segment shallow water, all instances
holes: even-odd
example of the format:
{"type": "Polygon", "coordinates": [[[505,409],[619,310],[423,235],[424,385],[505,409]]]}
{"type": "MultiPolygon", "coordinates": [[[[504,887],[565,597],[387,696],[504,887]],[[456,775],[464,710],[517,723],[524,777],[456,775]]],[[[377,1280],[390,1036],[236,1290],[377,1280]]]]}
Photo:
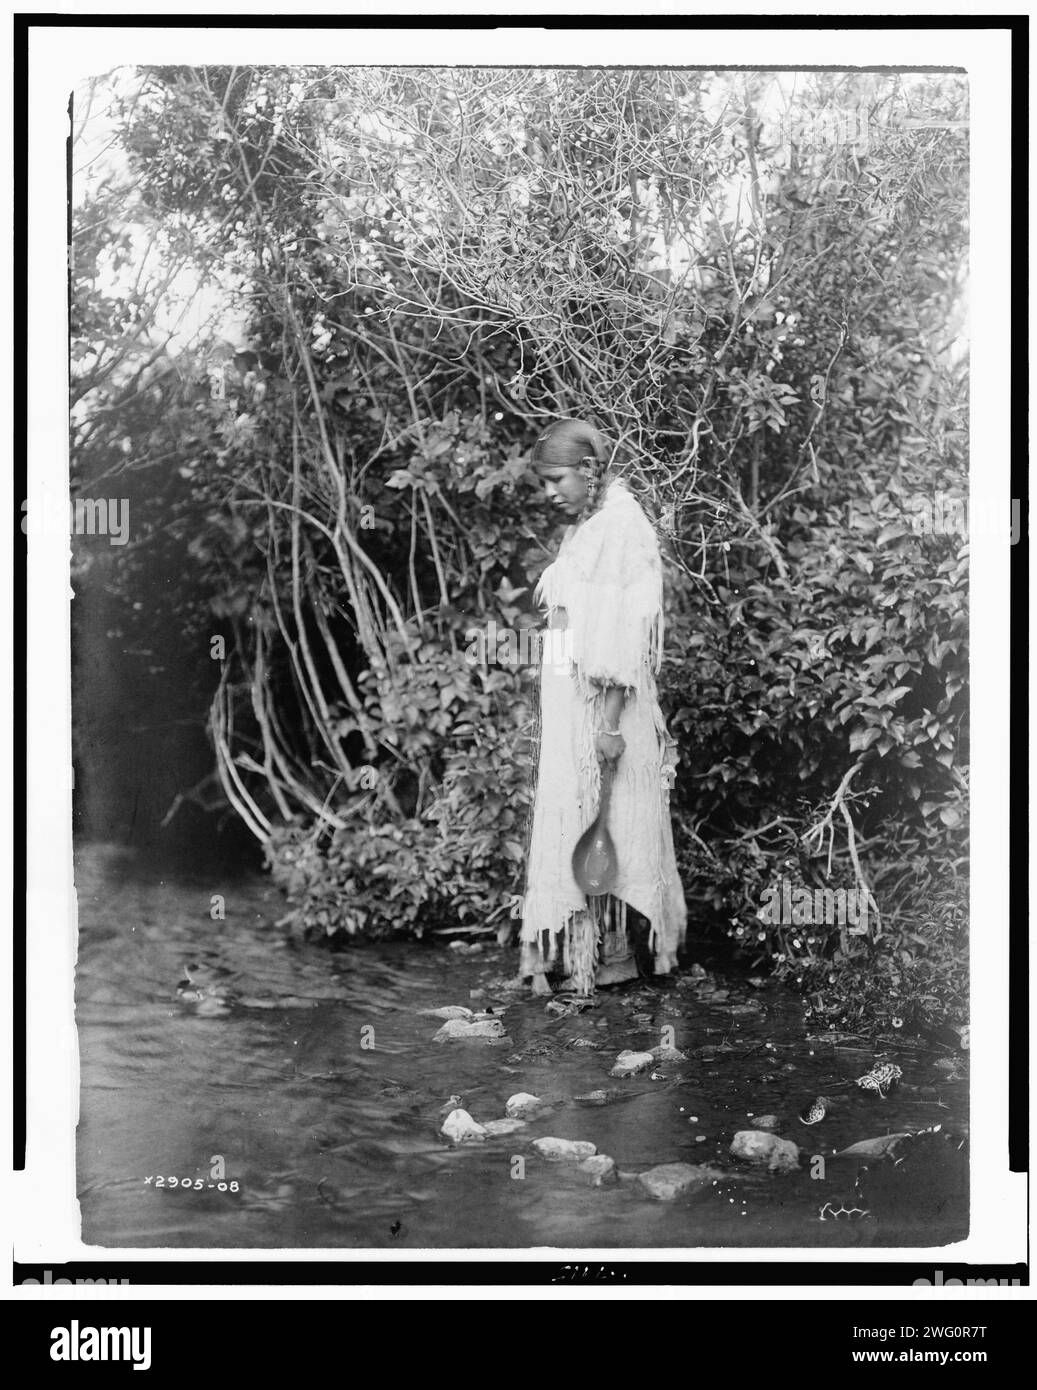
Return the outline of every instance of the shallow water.
{"type": "Polygon", "coordinates": [[[508,991],[518,952],[487,945],[472,956],[427,943],[369,944],[340,954],[288,942],[275,923],[287,910],[282,895],[263,877],[217,882],[165,876],[99,845],[77,853],[80,941],[76,1002],[82,1076],[77,1179],[86,1244],[116,1247],[427,1248],[803,1247],[939,1246],[967,1234],[966,1079],[947,1080],[949,1054],[900,1038],[884,1052],[807,1037],[801,999],[774,987],[755,989],[738,973],[711,975],[724,998],[708,999],[690,978],[604,991],[595,1007],[565,1018],[547,1013],[544,1000],[508,991]],[[502,1117],[506,1098],[522,1090],[555,1102],[554,1110],[513,1135],[456,1147],[438,1133],[454,1095],[479,1122],[502,1117]],[[760,1174],[728,1154],[732,1136],[764,1112],[779,1115],[777,1133],[801,1145],[803,1168],[793,1175],[760,1174]],[[547,1135],[590,1141],[615,1159],[624,1179],[602,1188],[588,1187],[570,1164],[546,1162],[530,1151],[530,1140],[547,1135]],[[664,1203],[649,1199],[631,1175],[670,1162],[715,1164],[724,1174],[695,1195],[664,1203]],[[432,1043],[441,1022],[420,1012],[446,1005],[503,1011],[506,1041],[432,1043]],[[657,1046],[666,1027],[687,1058],[625,1080],[607,1075],[619,1051],[657,1046]],[[899,1160],[832,1159],[833,1151],[865,1138],[941,1128],[896,1150],[899,1160]],[[904,1083],[885,1101],[852,1085],[878,1055],[899,1063],[904,1083]],[[833,1100],[826,1119],[808,1129],[797,1115],[819,1093],[833,1100]],[[176,993],[188,961],[203,998],[190,1003],[176,993]],[[615,1094],[606,1105],[579,1105],[573,1098],[603,1088],[615,1094]],[[225,921],[209,919],[212,893],[225,895],[225,921]],[[869,1215],[831,1219],[838,1207],[865,1209],[869,1215]]]}

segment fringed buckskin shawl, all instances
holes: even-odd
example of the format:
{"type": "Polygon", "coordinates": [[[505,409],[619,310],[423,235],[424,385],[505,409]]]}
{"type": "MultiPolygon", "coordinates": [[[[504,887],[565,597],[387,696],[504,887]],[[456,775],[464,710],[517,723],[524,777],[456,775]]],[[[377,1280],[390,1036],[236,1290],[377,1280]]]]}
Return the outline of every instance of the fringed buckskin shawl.
{"type": "Polygon", "coordinates": [[[666,788],[663,779],[666,732],[655,689],[663,642],[661,557],[655,532],[639,505],[621,481],[611,484],[601,509],[568,535],[555,562],[546,569],[536,590],[551,628],[541,662],[541,739],[522,924],[523,974],[538,973],[557,958],[559,933],[563,942],[565,967],[581,990],[592,982],[605,899],[587,901],[573,879],[571,861],[576,842],[597,814],[601,772],[593,741],[603,722],[603,702],[607,685],[625,687],[626,698],[619,725],[627,746],[616,768],[609,824],[619,859],[619,877],[615,891],[620,929],[624,929],[627,904],[648,918],[657,973],[675,968],[677,948],[685,935],[686,909],[676,870],[666,788]]]}

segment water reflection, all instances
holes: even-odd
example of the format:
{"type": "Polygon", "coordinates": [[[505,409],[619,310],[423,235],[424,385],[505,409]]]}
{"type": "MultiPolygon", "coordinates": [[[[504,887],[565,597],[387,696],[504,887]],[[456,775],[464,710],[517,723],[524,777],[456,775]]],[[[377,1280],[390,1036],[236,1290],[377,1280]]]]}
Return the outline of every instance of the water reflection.
{"type": "Polygon", "coordinates": [[[694,987],[626,987],[579,1014],[561,1017],[507,988],[515,954],[494,947],[466,956],[426,943],[373,944],[339,955],[288,943],[274,924],[285,913],[282,896],[262,877],[214,882],[165,877],[96,845],[77,855],[80,933],[77,998],[82,1077],[77,1169],[85,1242],[102,1246],[314,1248],[885,1246],[946,1244],[967,1231],[967,1174],[963,1137],[968,1085],[937,1054],[900,1039],[896,1055],[905,1084],[885,1102],[852,1086],[874,1053],[806,1039],[800,1000],[776,990],[754,991],[734,977],[710,1000],[694,987]],[[694,1197],[652,1202],[633,1179],[591,1189],[569,1165],[548,1163],[529,1153],[529,1141],[544,1135],[591,1141],[628,1175],[662,1163],[716,1163],[726,1176],[694,1197]],[[728,1155],[732,1136],[764,1111],[779,1115],[781,1134],[826,1159],[825,1176],[758,1174],[728,1155]],[[455,1149],[438,1134],[453,1095],[480,1121],[503,1116],[506,1098],[520,1090],[554,1101],[554,1109],[518,1133],[455,1149]],[[504,1010],[504,1042],[433,1044],[440,1021],[420,1012],[448,1004],[504,1010]],[[831,1158],[832,1151],[873,1135],[942,1126],[899,1162],[831,1158]],[[688,1061],[659,1063],[654,1074],[619,1080],[607,1076],[618,1051],[657,1046],[667,1025],[688,1061]],[[808,1129],[796,1120],[805,1103],[822,1092],[834,1101],[823,1122],[808,1129]],[[869,1217],[818,1220],[824,1203],[869,1209],[869,1217]],[[224,896],[226,920],[210,920],[211,894],[224,896]],[[573,1097],[611,1091],[607,1105],[576,1104],[573,1097]]]}

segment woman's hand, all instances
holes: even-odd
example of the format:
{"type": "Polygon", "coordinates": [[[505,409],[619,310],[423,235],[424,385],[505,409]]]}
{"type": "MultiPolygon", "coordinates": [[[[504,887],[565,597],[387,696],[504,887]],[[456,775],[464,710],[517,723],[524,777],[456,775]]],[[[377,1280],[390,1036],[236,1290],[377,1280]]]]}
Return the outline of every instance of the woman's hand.
{"type": "Polygon", "coordinates": [[[616,764],[626,748],[625,740],[621,733],[610,733],[602,731],[597,734],[595,740],[595,748],[599,755],[612,765],[616,764]]]}
{"type": "Polygon", "coordinates": [[[613,766],[617,763],[626,747],[625,739],[619,732],[620,720],[625,702],[625,692],[622,687],[610,685],[605,687],[600,716],[601,726],[595,740],[595,746],[597,753],[613,766]],[[613,733],[608,730],[618,731],[613,733]]]}

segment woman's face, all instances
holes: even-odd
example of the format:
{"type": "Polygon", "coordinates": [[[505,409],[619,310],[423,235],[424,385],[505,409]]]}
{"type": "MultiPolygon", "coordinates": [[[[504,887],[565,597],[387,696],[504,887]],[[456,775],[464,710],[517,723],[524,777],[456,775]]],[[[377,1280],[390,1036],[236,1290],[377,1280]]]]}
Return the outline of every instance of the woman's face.
{"type": "Polygon", "coordinates": [[[576,514],[583,508],[589,496],[588,480],[583,472],[573,467],[540,468],[540,475],[544,482],[547,495],[550,501],[561,510],[569,514],[576,514]]]}

